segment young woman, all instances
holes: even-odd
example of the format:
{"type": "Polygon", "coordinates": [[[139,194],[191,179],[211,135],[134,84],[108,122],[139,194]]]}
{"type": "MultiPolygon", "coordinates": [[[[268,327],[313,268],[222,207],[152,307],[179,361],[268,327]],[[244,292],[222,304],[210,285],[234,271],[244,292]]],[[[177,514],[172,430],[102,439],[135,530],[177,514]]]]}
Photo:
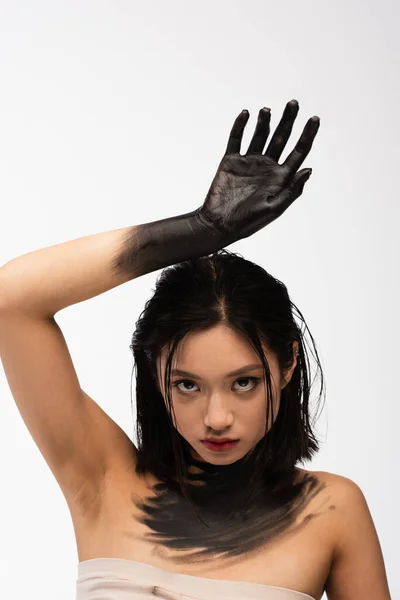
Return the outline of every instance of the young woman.
{"type": "Polygon", "coordinates": [[[299,169],[310,151],[320,123],[317,116],[308,121],[297,144],[282,164],[278,162],[290,135],[298,110],[298,102],[290,101],[264,153],[270,129],[270,110],[262,108],[247,154],[240,155],[241,139],[250,114],[244,110],[235,120],[224,155],[203,205],[192,212],[158,221],[81,238],[18,257],[0,268],[0,355],[12,394],[24,421],[64,493],[73,520],[79,556],[77,592],[78,600],[137,600],[154,596],[167,599],[319,600],[326,590],[329,600],[390,599],[381,548],[363,493],[353,481],[333,473],[310,471],[296,467],[296,462],[311,459],[318,449],[309,416],[310,377],[309,362],[301,327],[295,321],[294,308],[285,286],[259,266],[222,248],[255,233],[280,216],[301,194],[311,169],[299,169]],[[163,267],[154,293],[140,317],[131,344],[136,366],[137,422],[137,449],[119,426],[81,389],[62,333],[54,317],[58,311],[163,267]]]}

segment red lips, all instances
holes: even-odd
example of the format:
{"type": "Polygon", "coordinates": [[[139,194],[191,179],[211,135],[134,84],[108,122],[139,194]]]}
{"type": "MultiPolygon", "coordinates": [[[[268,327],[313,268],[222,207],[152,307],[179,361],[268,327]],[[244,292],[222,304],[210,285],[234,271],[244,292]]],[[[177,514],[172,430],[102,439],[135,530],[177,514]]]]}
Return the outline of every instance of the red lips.
{"type": "Polygon", "coordinates": [[[230,438],[207,438],[201,441],[205,442],[222,443],[232,442],[237,440],[230,438]]]}

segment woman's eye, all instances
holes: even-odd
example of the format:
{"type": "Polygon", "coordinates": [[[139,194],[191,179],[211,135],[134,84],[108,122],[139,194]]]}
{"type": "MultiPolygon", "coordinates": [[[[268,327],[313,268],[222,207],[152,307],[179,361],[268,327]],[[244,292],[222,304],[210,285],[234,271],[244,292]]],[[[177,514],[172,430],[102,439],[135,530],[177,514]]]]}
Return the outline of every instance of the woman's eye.
{"type": "MultiPolygon", "coordinates": [[[[241,382],[251,382],[254,384],[250,388],[246,386],[239,385],[238,389],[245,391],[249,391],[254,390],[261,378],[253,377],[243,377],[239,379],[234,383],[241,382]]],[[[189,380],[180,380],[173,383],[173,387],[177,387],[180,392],[187,393],[187,392],[177,386],[183,384],[186,386],[188,384],[191,386],[197,386],[193,381],[189,380]]],[[[187,391],[189,392],[193,392],[193,388],[187,391]]]]}
{"type": "Polygon", "coordinates": [[[237,382],[241,382],[245,381],[249,382],[249,381],[253,383],[253,385],[249,389],[246,385],[246,390],[243,386],[239,386],[240,389],[244,389],[244,391],[249,391],[255,388],[260,380],[260,378],[252,377],[245,377],[237,380],[235,383],[237,382]]]}
{"type": "MultiPolygon", "coordinates": [[[[182,384],[197,385],[193,382],[189,380],[182,380],[174,382],[173,387],[177,387],[179,391],[180,391],[184,393],[182,389],[178,387],[178,386],[182,384]]],[[[193,390],[188,390],[191,391],[193,390]]]]}

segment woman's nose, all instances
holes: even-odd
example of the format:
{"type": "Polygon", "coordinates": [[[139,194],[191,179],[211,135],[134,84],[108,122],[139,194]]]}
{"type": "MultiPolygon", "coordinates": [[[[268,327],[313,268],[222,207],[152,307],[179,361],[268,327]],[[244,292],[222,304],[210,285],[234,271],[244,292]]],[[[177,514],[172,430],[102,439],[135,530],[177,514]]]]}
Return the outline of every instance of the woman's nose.
{"type": "Polygon", "coordinates": [[[206,413],[204,421],[206,426],[216,431],[222,430],[233,424],[233,415],[228,401],[224,400],[220,397],[212,397],[207,406],[206,413]]]}

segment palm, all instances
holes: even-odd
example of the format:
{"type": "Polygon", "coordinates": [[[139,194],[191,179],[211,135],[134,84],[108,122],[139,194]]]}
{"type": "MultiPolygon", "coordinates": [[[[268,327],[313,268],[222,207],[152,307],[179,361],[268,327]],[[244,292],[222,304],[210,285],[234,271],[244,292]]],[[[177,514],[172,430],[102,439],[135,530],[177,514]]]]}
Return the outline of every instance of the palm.
{"type": "Polygon", "coordinates": [[[281,215],[286,209],[301,193],[302,187],[297,184],[307,170],[296,173],[311,149],[313,140],[319,128],[319,119],[315,117],[309,120],[298,142],[283,164],[277,164],[290,135],[298,110],[297,101],[292,101],[287,104],[282,118],[264,155],[262,153],[269,131],[270,112],[261,110],[255,132],[245,155],[240,154],[240,146],[244,128],[248,118],[243,112],[236,120],[231,132],[226,152],[219,166],[203,206],[199,210],[203,217],[231,241],[251,235],[281,215]]]}
{"type": "Polygon", "coordinates": [[[287,182],[288,170],[268,157],[260,155],[243,156],[239,155],[224,155],[210,189],[204,208],[212,213],[223,206],[232,217],[236,210],[245,209],[258,201],[263,200],[267,201],[273,199],[287,182]]]}

